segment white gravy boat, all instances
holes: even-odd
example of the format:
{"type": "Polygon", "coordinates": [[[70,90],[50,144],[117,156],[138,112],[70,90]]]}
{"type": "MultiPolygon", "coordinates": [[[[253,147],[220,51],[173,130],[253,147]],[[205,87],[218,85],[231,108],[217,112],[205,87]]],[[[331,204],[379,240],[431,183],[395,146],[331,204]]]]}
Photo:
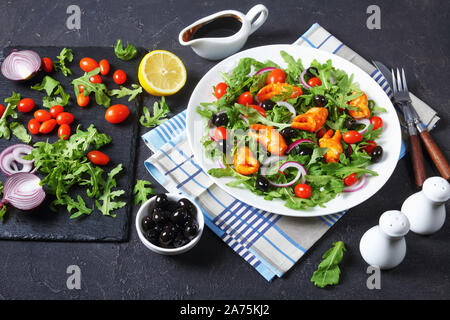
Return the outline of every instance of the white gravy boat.
{"type": "Polygon", "coordinates": [[[179,41],[182,46],[191,46],[195,53],[204,58],[211,60],[218,60],[234,54],[242,48],[250,35],[254,32],[266,21],[268,14],[268,10],[263,4],[258,4],[249,10],[249,12],[245,15],[241,12],[233,10],[227,10],[221,11],[203,18],[195,22],[182,30],[179,35],[179,41]],[[209,37],[193,39],[194,33],[201,27],[214,20],[223,17],[231,17],[235,18],[241,22],[241,28],[234,34],[227,37],[209,37]]]}

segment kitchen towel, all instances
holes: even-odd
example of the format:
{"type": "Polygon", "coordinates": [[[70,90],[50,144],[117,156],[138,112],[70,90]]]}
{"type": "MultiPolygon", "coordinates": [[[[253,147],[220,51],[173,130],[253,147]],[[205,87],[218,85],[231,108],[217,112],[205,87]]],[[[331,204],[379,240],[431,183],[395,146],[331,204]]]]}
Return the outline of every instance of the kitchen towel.
{"type": "MultiPolygon", "coordinates": [[[[270,281],[276,276],[280,277],[293,266],[310,247],[333,225],[343,216],[344,212],[321,217],[303,218],[297,218],[282,216],[254,208],[234,198],[214,184],[208,176],[195,162],[185,135],[186,112],[185,110],[168,121],[148,132],[141,137],[154,154],[145,162],[145,166],[156,180],[170,192],[183,193],[196,201],[202,209],[207,226],[220,237],[237,253],[259,272],[266,279],[270,281]]],[[[381,74],[365,60],[340,42],[316,23],[293,44],[310,46],[338,54],[358,65],[367,72],[380,84],[387,94],[391,94],[385,84],[386,80],[380,78],[381,74]]],[[[415,105],[424,122],[430,125],[436,123],[436,116],[429,107],[422,103],[421,110],[415,105]]],[[[403,148],[401,156],[405,153],[403,148]]]]}

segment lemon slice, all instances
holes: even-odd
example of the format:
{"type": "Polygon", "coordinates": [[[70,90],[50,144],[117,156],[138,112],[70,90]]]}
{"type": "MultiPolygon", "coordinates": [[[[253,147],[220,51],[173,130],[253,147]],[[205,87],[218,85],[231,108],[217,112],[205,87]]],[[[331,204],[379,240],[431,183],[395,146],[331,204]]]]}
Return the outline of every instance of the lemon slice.
{"type": "Polygon", "coordinates": [[[142,87],[149,93],[156,96],[165,96],[174,94],[180,90],[184,85],[186,81],[186,70],[183,63],[177,56],[170,52],[163,50],[154,50],[145,55],[140,64],[138,73],[139,81],[142,87]]]}

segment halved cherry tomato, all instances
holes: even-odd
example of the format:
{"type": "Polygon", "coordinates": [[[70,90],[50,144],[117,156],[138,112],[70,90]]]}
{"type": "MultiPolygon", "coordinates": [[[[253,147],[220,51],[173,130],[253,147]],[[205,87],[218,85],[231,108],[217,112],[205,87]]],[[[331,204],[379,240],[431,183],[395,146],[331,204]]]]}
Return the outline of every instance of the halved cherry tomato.
{"type": "Polygon", "coordinates": [[[17,107],[19,111],[24,113],[32,111],[35,105],[34,101],[33,100],[29,98],[21,99],[17,107]]]}
{"type": "Polygon", "coordinates": [[[110,69],[110,65],[108,61],[109,60],[103,59],[99,62],[100,69],[100,73],[103,75],[107,75],[109,73],[110,69]]]}
{"type": "Polygon", "coordinates": [[[346,143],[351,144],[357,143],[361,141],[362,141],[362,136],[359,132],[352,130],[351,131],[347,131],[343,136],[343,139],[346,143]]]}
{"type": "Polygon", "coordinates": [[[250,107],[254,109],[260,113],[263,117],[266,117],[266,110],[261,107],[257,105],[248,105],[248,107],[250,107]]]}
{"type": "Polygon", "coordinates": [[[39,121],[33,118],[29,120],[28,125],[28,129],[30,132],[31,133],[35,135],[39,133],[40,127],[41,125],[39,121]]]}
{"type": "Polygon", "coordinates": [[[51,59],[47,57],[44,57],[42,60],[42,66],[43,70],[47,73],[51,73],[53,69],[53,63],[51,59]]]}
{"type": "Polygon", "coordinates": [[[64,112],[64,108],[60,105],[55,105],[49,109],[51,110],[49,111],[52,117],[55,118],[61,113],[64,112]]]}
{"type": "Polygon", "coordinates": [[[308,85],[312,87],[319,86],[322,84],[321,80],[317,77],[312,77],[314,78],[310,78],[307,82],[308,85]]]}
{"type": "Polygon", "coordinates": [[[312,190],[310,186],[304,183],[300,183],[295,186],[294,191],[295,195],[300,198],[307,199],[312,195],[312,190]]]}
{"type": "Polygon", "coordinates": [[[274,83],[284,83],[286,79],[286,77],[285,72],[281,69],[275,69],[271,71],[267,79],[267,84],[274,83]]]}
{"type": "Polygon", "coordinates": [[[87,156],[89,160],[93,163],[97,165],[105,165],[109,163],[110,159],[107,155],[102,152],[98,151],[90,151],[87,156]]]}
{"type": "Polygon", "coordinates": [[[374,117],[370,118],[370,123],[373,124],[373,130],[375,130],[383,126],[383,122],[381,118],[377,116],[372,116],[374,117]]]}
{"type": "Polygon", "coordinates": [[[85,85],[80,85],[82,84],[78,85],[78,88],[80,93],[84,92],[85,87],[83,86],[85,85]]]}
{"type": "Polygon", "coordinates": [[[50,113],[46,110],[42,109],[38,109],[40,110],[35,111],[34,116],[35,119],[42,123],[43,122],[50,120],[52,117],[50,113]]]}
{"type": "Polygon", "coordinates": [[[84,96],[84,93],[82,92],[81,91],[77,97],[77,103],[80,107],[84,107],[88,105],[89,103],[89,96],[84,96]]]}
{"type": "Polygon", "coordinates": [[[85,57],[80,60],[80,67],[83,71],[88,72],[89,72],[99,67],[99,66],[96,60],[93,59],[88,57],[85,57]]]}
{"type": "Polygon", "coordinates": [[[122,122],[127,118],[130,113],[130,112],[127,106],[121,104],[117,104],[108,108],[105,114],[105,119],[109,122],[115,124],[122,122]]]}
{"type": "Polygon", "coordinates": [[[4,105],[0,104],[0,119],[2,117],[6,109],[4,105]]]}
{"type": "Polygon", "coordinates": [[[253,102],[252,94],[251,93],[247,91],[240,95],[237,101],[240,104],[244,105],[244,106],[252,104],[253,102]]]}
{"type": "Polygon", "coordinates": [[[102,79],[100,75],[96,74],[98,75],[92,75],[89,79],[90,82],[93,83],[102,83],[102,79]]]}
{"type": "Polygon", "coordinates": [[[222,140],[226,140],[227,138],[227,131],[225,127],[220,126],[219,128],[218,126],[214,133],[214,137],[216,140],[217,141],[222,140]]]}
{"type": "Polygon", "coordinates": [[[219,99],[225,94],[226,94],[228,86],[225,82],[219,82],[215,87],[215,91],[214,93],[216,98],[219,99]]]}
{"type": "Polygon", "coordinates": [[[366,141],[367,145],[361,148],[361,150],[365,150],[367,154],[369,154],[370,155],[372,151],[377,145],[377,143],[373,141],[366,141]]]}
{"type": "Polygon", "coordinates": [[[126,73],[123,70],[119,69],[120,70],[116,70],[113,75],[113,79],[115,83],[120,85],[125,83],[127,79],[126,73]]]}
{"type": "Polygon", "coordinates": [[[39,132],[45,134],[49,133],[54,129],[57,124],[56,120],[54,119],[50,119],[46,121],[45,121],[40,125],[39,132]]]}
{"type": "Polygon", "coordinates": [[[344,183],[346,186],[350,186],[354,184],[358,181],[357,174],[358,173],[354,173],[344,178],[344,183]]]}
{"type": "Polygon", "coordinates": [[[69,137],[71,133],[71,129],[69,125],[67,124],[61,124],[58,130],[58,134],[59,138],[64,139],[62,140],[67,140],[69,137]]]}
{"type": "Polygon", "coordinates": [[[72,113],[66,112],[62,112],[57,116],[56,120],[58,124],[58,125],[67,124],[69,125],[70,124],[74,121],[74,117],[72,113]]]}

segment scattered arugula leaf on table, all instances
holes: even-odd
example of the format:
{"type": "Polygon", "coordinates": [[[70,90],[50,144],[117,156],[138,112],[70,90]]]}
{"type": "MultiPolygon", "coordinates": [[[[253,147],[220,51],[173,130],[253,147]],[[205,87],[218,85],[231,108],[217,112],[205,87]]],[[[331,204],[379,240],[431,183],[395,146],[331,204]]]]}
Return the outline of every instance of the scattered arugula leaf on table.
{"type": "Polygon", "coordinates": [[[169,107],[165,101],[165,99],[163,95],[160,102],[155,102],[153,108],[153,116],[150,115],[150,112],[148,108],[144,106],[143,109],[143,114],[140,118],[140,122],[142,126],[147,127],[147,128],[154,127],[161,124],[166,121],[167,121],[167,116],[170,111],[169,107]]]}
{"type": "Polygon", "coordinates": [[[126,205],[126,202],[118,201],[114,200],[118,197],[124,194],[126,192],[123,190],[116,190],[112,191],[112,188],[116,187],[117,183],[114,177],[122,170],[122,164],[120,164],[117,166],[108,173],[107,180],[102,183],[103,191],[102,195],[96,200],[96,204],[97,208],[101,211],[103,215],[108,215],[114,217],[117,215],[111,213],[111,211],[121,208],[126,205]]]}
{"type": "Polygon", "coordinates": [[[22,134],[18,124],[17,125],[12,123],[8,125],[8,117],[13,119],[17,119],[17,112],[15,111],[19,102],[21,98],[20,94],[13,92],[11,97],[4,99],[4,102],[8,104],[0,120],[0,138],[4,138],[8,140],[11,138],[11,131],[20,139],[25,138],[25,143],[28,138],[22,134]]]}
{"type": "Polygon", "coordinates": [[[110,96],[114,96],[117,98],[121,98],[127,96],[129,96],[128,101],[131,101],[135,99],[143,90],[141,86],[136,84],[132,84],[130,89],[120,85],[120,89],[115,89],[108,91],[108,95],[110,96]]]}
{"type": "Polygon", "coordinates": [[[324,253],[322,262],[319,264],[317,269],[312,276],[311,280],[317,287],[323,288],[328,285],[335,285],[339,283],[340,271],[339,264],[342,260],[343,256],[343,252],[346,251],[345,244],[341,241],[333,243],[333,247],[324,253]]]}
{"type": "Polygon", "coordinates": [[[125,49],[123,48],[122,41],[121,39],[118,39],[114,48],[114,51],[116,55],[119,59],[127,61],[130,60],[135,57],[137,53],[137,49],[127,41],[127,45],[125,49]]]}
{"type": "Polygon", "coordinates": [[[60,82],[56,80],[49,76],[45,76],[40,84],[38,83],[32,86],[31,89],[39,91],[43,91],[44,89],[48,96],[43,98],[43,107],[50,108],[56,105],[66,106],[71,96],[65,92],[60,82]]]}
{"type": "Polygon", "coordinates": [[[77,97],[80,93],[78,86],[83,84],[84,88],[84,96],[88,96],[92,91],[95,95],[96,104],[105,106],[107,109],[110,105],[110,99],[108,95],[108,91],[106,85],[103,83],[93,83],[88,80],[91,76],[99,74],[101,68],[96,68],[90,72],[86,73],[82,76],[73,80],[72,84],[74,87],[75,96],[77,97]]]}
{"type": "Polygon", "coordinates": [[[71,213],[70,219],[74,219],[79,217],[83,215],[90,215],[93,211],[93,209],[87,207],[85,202],[81,196],[79,195],[77,196],[77,200],[72,199],[69,195],[65,195],[60,199],[55,200],[52,204],[52,206],[59,205],[66,205],[67,210],[70,215],[71,213]],[[75,211],[72,215],[72,209],[75,209],[75,211]]]}
{"type": "Polygon", "coordinates": [[[149,199],[148,195],[154,195],[155,193],[153,189],[151,188],[151,184],[149,181],[143,180],[137,180],[134,188],[133,193],[135,196],[135,204],[136,206],[139,202],[141,205],[149,199]]]}
{"type": "Polygon", "coordinates": [[[10,128],[14,136],[15,136],[20,140],[25,143],[28,144],[31,142],[32,138],[28,133],[24,126],[21,124],[17,122],[13,122],[10,124],[10,128]]]}
{"type": "Polygon", "coordinates": [[[53,61],[54,67],[56,71],[59,70],[63,73],[66,77],[72,74],[72,71],[67,67],[67,63],[69,63],[73,61],[73,55],[72,50],[67,48],[63,48],[59,55],[56,57],[58,60],[53,61]]]}

